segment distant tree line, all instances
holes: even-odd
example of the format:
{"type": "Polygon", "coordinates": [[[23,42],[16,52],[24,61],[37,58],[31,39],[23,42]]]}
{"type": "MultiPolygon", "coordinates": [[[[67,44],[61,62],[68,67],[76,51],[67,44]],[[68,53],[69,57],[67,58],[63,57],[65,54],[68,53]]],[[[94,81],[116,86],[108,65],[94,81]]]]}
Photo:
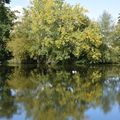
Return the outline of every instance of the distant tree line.
{"type": "MultiPolygon", "coordinates": [[[[6,38],[6,34],[0,36],[5,36],[6,42],[4,42],[4,49],[9,50],[13,57],[11,61],[13,62],[28,63],[33,63],[58,64],[69,63],[73,62],[79,64],[84,63],[92,64],[97,63],[120,63],[120,23],[119,25],[120,18],[118,18],[118,23],[116,24],[112,21],[112,17],[109,13],[105,11],[100,17],[98,21],[93,21],[89,19],[86,15],[87,10],[79,5],[72,6],[66,3],[62,0],[32,0],[31,6],[24,10],[23,17],[14,25],[14,29],[11,31],[12,24],[15,16],[9,17],[9,27],[8,31],[9,34],[6,38]],[[10,40],[6,39],[10,36],[10,40]]],[[[3,57],[0,57],[0,59],[4,57],[5,54],[0,51],[0,55],[2,53],[3,57]]],[[[4,17],[4,20],[7,20],[7,17],[4,17]]],[[[2,37],[0,41],[4,41],[2,37]]],[[[5,9],[4,12],[7,8],[3,5],[5,9]]],[[[1,30],[5,31],[3,28],[1,30]]],[[[8,55],[6,58],[9,58],[8,55]]],[[[10,13],[13,13],[10,11],[9,9],[10,13]]]]}

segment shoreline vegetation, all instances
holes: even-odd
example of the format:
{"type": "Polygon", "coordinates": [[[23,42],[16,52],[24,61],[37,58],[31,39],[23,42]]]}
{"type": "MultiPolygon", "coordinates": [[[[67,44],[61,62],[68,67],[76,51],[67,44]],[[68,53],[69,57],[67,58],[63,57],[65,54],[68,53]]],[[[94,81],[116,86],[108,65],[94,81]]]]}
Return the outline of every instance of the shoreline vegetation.
{"type": "Polygon", "coordinates": [[[8,7],[6,7],[4,2],[0,1],[0,60],[0,64],[6,63],[11,64],[11,63],[26,64],[39,64],[51,66],[53,65],[78,64],[76,65],[87,64],[120,64],[120,17],[118,17],[118,21],[115,25],[111,15],[106,11],[99,17],[98,21],[93,21],[85,14],[89,11],[83,7],[77,4],[73,6],[67,3],[62,0],[31,0],[31,4],[28,8],[24,9],[23,15],[21,18],[17,19],[15,15],[15,11],[11,11],[8,7]]]}

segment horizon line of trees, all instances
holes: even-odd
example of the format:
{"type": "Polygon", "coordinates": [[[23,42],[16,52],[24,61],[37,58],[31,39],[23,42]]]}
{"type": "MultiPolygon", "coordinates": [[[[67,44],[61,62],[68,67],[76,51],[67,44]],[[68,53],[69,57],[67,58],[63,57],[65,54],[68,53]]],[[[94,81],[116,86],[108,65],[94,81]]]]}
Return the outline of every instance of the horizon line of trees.
{"type": "MultiPolygon", "coordinates": [[[[90,64],[101,63],[120,63],[120,18],[118,18],[118,23],[114,24],[111,16],[108,12],[104,11],[100,17],[98,21],[92,21],[86,16],[87,10],[79,5],[72,6],[66,3],[62,0],[32,0],[31,5],[26,9],[24,9],[23,18],[22,16],[21,20],[14,23],[14,27],[13,30],[9,29],[9,36],[5,37],[6,41],[4,47],[6,49],[9,51],[9,55],[13,56],[11,62],[28,63],[36,63],[40,64],[41,63],[50,64],[77,63],[81,64],[82,63],[86,64],[86,63],[90,64]]],[[[0,54],[3,55],[3,60],[1,60],[1,56],[0,57],[0,61],[5,61],[10,57],[5,58],[0,49],[0,54]]],[[[12,20],[9,16],[8,20],[9,19],[13,24],[15,16],[12,16],[12,20]]],[[[9,10],[10,13],[14,13],[10,9],[9,10]]],[[[0,18],[0,27],[1,25],[1,16],[0,18]]],[[[10,22],[9,26],[13,27],[10,22]]],[[[4,20],[8,19],[5,16],[4,20]]],[[[0,41],[3,41],[3,38],[1,38],[0,41]]],[[[3,5],[7,9],[7,8],[3,5]]]]}

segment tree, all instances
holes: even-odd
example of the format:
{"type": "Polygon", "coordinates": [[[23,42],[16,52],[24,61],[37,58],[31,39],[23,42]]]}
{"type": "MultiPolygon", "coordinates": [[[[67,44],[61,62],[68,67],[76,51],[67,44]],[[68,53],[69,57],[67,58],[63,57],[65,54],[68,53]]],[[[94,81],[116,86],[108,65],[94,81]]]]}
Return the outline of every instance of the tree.
{"type": "Polygon", "coordinates": [[[12,35],[12,41],[9,42],[8,46],[13,52],[13,54],[16,58],[17,54],[20,60],[21,58],[21,61],[28,56],[32,59],[36,60],[38,64],[39,63],[43,61],[48,64],[53,64],[62,63],[69,60],[74,61],[82,61],[90,63],[94,62],[98,62],[101,56],[101,54],[99,50],[100,45],[102,44],[101,41],[101,37],[99,28],[97,24],[97,23],[90,21],[90,20],[86,15],[87,10],[82,7],[79,5],[72,6],[63,2],[62,0],[33,0],[30,9],[26,9],[27,13],[25,12],[23,17],[21,23],[17,26],[12,35]],[[18,54],[18,47],[20,52],[18,54]]]}
{"type": "Polygon", "coordinates": [[[10,3],[10,0],[4,0],[5,3],[10,3]]]}
{"type": "Polygon", "coordinates": [[[120,12],[118,18],[118,23],[120,23],[120,12]]]}
{"type": "MultiPolygon", "coordinates": [[[[10,58],[10,53],[6,48],[6,44],[10,35],[10,31],[12,30],[13,22],[13,21],[15,17],[14,12],[13,12],[7,7],[6,7],[4,2],[2,1],[0,1],[0,63],[5,61],[10,58]]],[[[4,1],[7,3],[8,3],[8,1],[4,1]]]]}
{"type": "Polygon", "coordinates": [[[113,51],[112,47],[113,49],[113,44],[112,46],[113,40],[112,42],[113,39],[114,25],[111,15],[106,11],[104,11],[102,15],[100,17],[98,22],[100,27],[101,32],[103,37],[102,41],[101,50],[102,57],[101,62],[103,63],[112,62],[112,58],[111,58],[113,54],[112,51],[113,51]]]}
{"type": "Polygon", "coordinates": [[[10,1],[11,0],[0,0],[0,3],[8,3],[9,5],[10,1]]]}
{"type": "Polygon", "coordinates": [[[32,40],[30,36],[31,36],[31,24],[30,24],[31,22],[30,13],[28,12],[29,11],[24,9],[24,18],[20,22],[18,21],[15,25],[13,29],[14,29],[11,34],[10,38],[11,40],[7,43],[7,47],[11,52],[12,50],[12,54],[14,57],[15,58],[11,61],[17,62],[15,61],[19,62],[17,63],[27,61],[27,58],[29,62],[30,59],[29,58],[30,54],[29,56],[29,51],[27,51],[31,48],[28,46],[31,46],[31,42],[32,40]]]}
{"type": "Polygon", "coordinates": [[[118,23],[115,27],[115,29],[113,35],[113,50],[114,54],[115,58],[114,56],[114,60],[116,63],[120,63],[120,24],[118,23]]]}

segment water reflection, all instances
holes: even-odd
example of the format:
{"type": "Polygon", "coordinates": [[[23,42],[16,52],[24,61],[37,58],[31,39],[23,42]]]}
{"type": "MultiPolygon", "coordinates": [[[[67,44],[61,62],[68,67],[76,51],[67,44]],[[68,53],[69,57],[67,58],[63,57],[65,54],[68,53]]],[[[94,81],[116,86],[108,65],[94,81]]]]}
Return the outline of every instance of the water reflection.
{"type": "Polygon", "coordinates": [[[67,68],[51,69],[47,69],[32,67],[4,67],[0,68],[0,119],[6,118],[4,119],[10,118],[13,120],[23,119],[34,120],[97,120],[101,120],[101,119],[97,113],[101,113],[102,119],[107,120],[106,114],[113,117],[109,117],[109,120],[114,120],[112,119],[118,120],[120,119],[119,115],[120,101],[120,70],[119,66],[93,66],[87,67],[83,66],[81,67],[67,68]],[[114,110],[117,106],[118,109],[114,110]]]}
{"type": "Polygon", "coordinates": [[[12,96],[10,88],[6,81],[8,80],[9,72],[10,74],[11,70],[12,69],[8,68],[1,67],[0,70],[0,118],[6,117],[4,118],[11,118],[13,114],[15,114],[17,111],[17,107],[14,101],[14,96],[12,96]]]}

